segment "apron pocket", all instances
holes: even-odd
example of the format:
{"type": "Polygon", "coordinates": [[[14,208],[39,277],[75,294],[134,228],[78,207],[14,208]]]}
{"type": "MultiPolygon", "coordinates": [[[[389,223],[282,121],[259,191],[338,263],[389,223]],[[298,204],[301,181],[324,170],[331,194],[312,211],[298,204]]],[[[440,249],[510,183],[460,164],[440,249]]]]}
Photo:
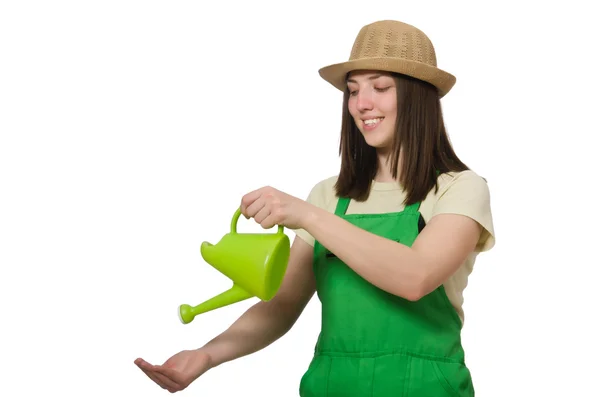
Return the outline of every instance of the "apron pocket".
{"type": "Polygon", "coordinates": [[[445,389],[449,396],[456,397],[461,397],[474,396],[474,392],[473,388],[471,375],[468,369],[465,365],[457,363],[436,361],[430,361],[432,369],[437,377],[440,385],[445,389]]]}
{"type": "Polygon", "coordinates": [[[411,361],[409,387],[405,397],[422,396],[457,397],[473,397],[473,392],[470,374],[467,368],[462,364],[440,361],[418,357],[413,357],[411,361]]]}
{"type": "Polygon", "coordinates": [[[325,396],[327,391],[327,386],[329,373],[330,361],[329,357],[323,356],[314,356],[307,370],[301,379],[299,387],[299,393],[300,397],[310,397],[325,396]]]}

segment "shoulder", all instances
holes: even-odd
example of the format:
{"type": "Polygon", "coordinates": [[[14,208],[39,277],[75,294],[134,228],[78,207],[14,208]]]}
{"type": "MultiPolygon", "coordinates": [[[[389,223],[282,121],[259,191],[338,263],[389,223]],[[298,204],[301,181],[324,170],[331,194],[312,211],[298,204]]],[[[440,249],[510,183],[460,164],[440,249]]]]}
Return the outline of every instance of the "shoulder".
{"type": "Polygon", "coordinates": [[[472,170],[468,170],[460,172],[451,172],[440,175],[438,179],[438,188],[437,192],[433,192],[430,203],[430,218],[439,214],[450,213],[463,215],[471,218],[480,224],[483,228],[481,239],[479,245],[478,250],[483,251],[491,249],[495,244],[495,236],[492,213],[490,189],[487,180],[472,170]]]}
{"type": "Polygon", "coordinates": [[[331,203],[336,200],[335,189],[335,183],[337,182],[338,176],[337,175],[333,176],[330,176],[323,179],[316,183],[312,188],[308,196],[307,201],[314,205],[324,208],[331,206],[331,203]]]}
{"type": "Polygon", "coordinates": [[[431,192],[432,199],[434,206],[434,211],[444,209],[447,205],[456,206],[474,206],[479,207],[484,210],[489,207],[491,198],[489,186],[487,180],[472,170],[465,170],[467,171],[445,173],[440,175],[438,179],[438,189],[431,192]]]}
{"type": "Polygon", "coordinates": [[[438,183],[439,189],[436,195],[439,196],[448,192],[449,191],[456,192],[458,191],[467,196],[476,196],[480,195],[489,196],[489,187],[486,179],[474,171],[472,170],[464,170],[466,171],[454,172],[450,172],[442,174],[438,177],[438,183]]]}
{"type": "Polygon", "coordinates": [[[319,181],[312,187],[311,192],[318,192],[323,194],[327,194],[333,192],[334,192],[334,188],[336,181],[337,183],[338,175],[332,175],[334,176],[329,176],[319,181]]]}

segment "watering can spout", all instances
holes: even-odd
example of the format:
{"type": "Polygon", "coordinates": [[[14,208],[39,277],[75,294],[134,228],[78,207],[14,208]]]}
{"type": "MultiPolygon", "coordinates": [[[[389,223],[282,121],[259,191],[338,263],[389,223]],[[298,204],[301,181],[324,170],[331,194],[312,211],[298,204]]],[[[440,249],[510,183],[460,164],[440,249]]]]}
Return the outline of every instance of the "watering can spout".
{"type": "Polygon", "coordinates": [[[216,309],[233,304],[252,297],[252,295],[238,285],[234,284],[230,289],[198,305],[193,307],[187,304],[180,305],[178,314],[180,321],[184,324],[188,324],[198,315],[216,309]]]}
{"type": "MultiPolygon", "coordinates": [[[[187,324],[191,322],[197,315],[216,309],[230,305],[252,297],[253,295],[234,281],[233,287],[194,307],[186,304],[179,305],[179,318],[182,323],[187,324]]],[[[221,243],[213,244],[209,242],[205,241],[201,244],[200,250],[202,258],[210,265],[223,274],[229,275],[229,268],[237,264],[234,259],[227,255],[228,248],[221,243]]]]}
{"type": "Polygon", "coordinates": [[[194,307],[184,304],[179,306],[179,320],[185,324],[190,323],[197,315],[254,297],[267,301],[274,297],[281,284],[287,265],[290,253],[290,244],[289,239],[283,231],[283,226],[279,225],[277,233],[237,233],[236,224],[242,212],[237,208],[231,223],[231,231],[215,244],[204,241],[200,247],[201,256],[209,265],[232,281],[233,287],[194,307]]]}

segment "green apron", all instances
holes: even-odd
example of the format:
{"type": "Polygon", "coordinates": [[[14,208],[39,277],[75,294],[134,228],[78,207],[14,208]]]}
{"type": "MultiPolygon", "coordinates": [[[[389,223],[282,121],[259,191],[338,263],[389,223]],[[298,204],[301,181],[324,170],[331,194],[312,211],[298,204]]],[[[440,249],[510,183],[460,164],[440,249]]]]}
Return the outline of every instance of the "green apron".
{"type": "MultiPolygon", "coordinates": [[[[474,396],[471,374],[464,361],[464,353],[461,342],[461,321],[451,304],[442,286],[415,303],[383,291],[366,281],[318,242],[315,242],[313,268],[315,273],[318,299],[322,302],[322,323],[313,358],[300,383],[300,397],[352,397],[356,396],[383,397],[411,397],[474,396]]],[[[401,212],[380,214],[346,214],[350,199],[340,198],[334,214],[369,232],[411,247],[425,223],[419,211],[419,203],[408,206],[401,212]]]]}

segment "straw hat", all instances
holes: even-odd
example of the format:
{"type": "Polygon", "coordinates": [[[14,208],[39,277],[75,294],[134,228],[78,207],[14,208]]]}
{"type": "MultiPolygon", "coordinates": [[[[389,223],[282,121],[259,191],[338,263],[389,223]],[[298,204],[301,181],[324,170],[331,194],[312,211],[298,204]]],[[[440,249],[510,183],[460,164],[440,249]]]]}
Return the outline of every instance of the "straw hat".
{"type": "Polygon", "coordinates": [[[346,76],[348,72],[356,70],[377,70],[400,73],[428,82],[437,87],[440,97],[446,95],[455,84],[456,78],[451,74],[438,68],[434,47],[428,37],[420,30],[406,23],[390,20],[385,20],[372,23],[362,27],[356,38],[348,61],[327,66],[319,70],[320,76],[335,87],[343,91],[346,86],[346,76]]]}

